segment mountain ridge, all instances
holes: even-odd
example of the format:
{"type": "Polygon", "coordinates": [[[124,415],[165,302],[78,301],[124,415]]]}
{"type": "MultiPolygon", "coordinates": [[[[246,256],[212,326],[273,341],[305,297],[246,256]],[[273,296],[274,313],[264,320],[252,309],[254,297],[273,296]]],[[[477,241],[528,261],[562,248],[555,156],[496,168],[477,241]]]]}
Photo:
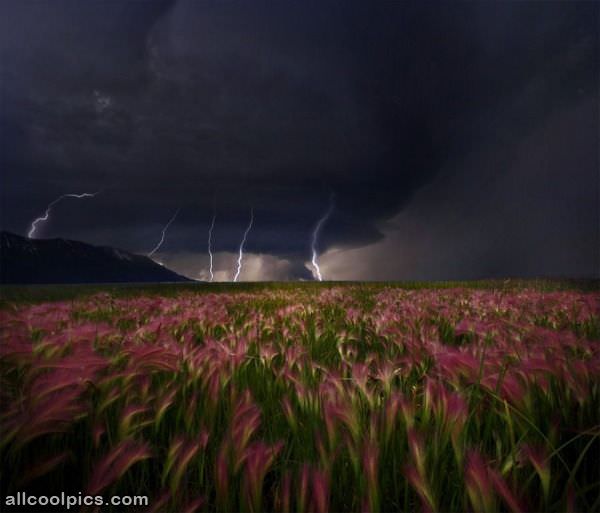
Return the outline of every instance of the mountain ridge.
{"type": "Polygon", "coordinates": [[[59,238],[45,239],[31,239],[6,231],[0,231],[0,284],[31,284],[118,283],[187,282],[191,280],[155,262],[148,257],[108,246],[98,246],[75,240],[59,238]]]}

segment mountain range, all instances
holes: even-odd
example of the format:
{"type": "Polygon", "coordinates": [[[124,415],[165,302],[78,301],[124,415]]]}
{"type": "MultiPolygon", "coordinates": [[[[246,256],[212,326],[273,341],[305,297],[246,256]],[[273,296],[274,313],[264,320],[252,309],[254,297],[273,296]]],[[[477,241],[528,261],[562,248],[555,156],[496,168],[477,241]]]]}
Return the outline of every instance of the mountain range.
{"type": "Polygon", "coordinates": [[[49,239],[31,239],[6,231],[0,231],[0,283],[9,284],[55,284],[92,283],[179,282],[192,281],[145,256],[135,254],[119,249],[103,246],[97,246],[78,241],[59,238],[49,239]]]}

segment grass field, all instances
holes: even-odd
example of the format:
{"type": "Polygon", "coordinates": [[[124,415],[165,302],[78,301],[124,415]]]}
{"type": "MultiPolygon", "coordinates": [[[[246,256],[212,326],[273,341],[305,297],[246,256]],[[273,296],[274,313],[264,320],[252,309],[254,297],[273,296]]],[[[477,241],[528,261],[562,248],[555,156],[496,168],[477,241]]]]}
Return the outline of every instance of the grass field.
{"type": "Polygon", "coordinates": [[[600,298],[596,282],[501,281],[433,284],[289,284],[38,287],[3,287],[0,312],[1,484],[3,496],[24,491],[31,494],[149,495],[151,512],[216,511],[599,511],[600,507],[600,298]]]}

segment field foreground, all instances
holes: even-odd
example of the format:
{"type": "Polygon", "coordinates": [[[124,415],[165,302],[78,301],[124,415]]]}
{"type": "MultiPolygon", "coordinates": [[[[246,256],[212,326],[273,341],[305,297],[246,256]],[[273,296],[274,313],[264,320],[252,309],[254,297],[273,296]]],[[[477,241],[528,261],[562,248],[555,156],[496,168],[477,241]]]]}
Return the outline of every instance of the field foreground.
{"type": "Polygon", "coordinates": [[[1,310],[0,360],[2,495],[25,491],[32,494],[87,493],[94,495],[149,495],[149,510],[162,512],[207,511],[599,511],[600,496],[600,293],[570,291],[434,289],[410,290],[341,285],[329,288],[286,287],[237,293],[198,293],[183,291],[170,297],[155,295],[120,297],[105,292],[73,300],[7,307],[1,310]]]}

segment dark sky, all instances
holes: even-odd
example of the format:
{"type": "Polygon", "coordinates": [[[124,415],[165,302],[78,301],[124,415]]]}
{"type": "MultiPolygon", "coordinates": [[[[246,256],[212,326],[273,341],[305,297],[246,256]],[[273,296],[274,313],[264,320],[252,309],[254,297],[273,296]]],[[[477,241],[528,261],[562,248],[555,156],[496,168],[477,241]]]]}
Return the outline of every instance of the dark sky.
{"type": "Polygon", "coordinates": [[[255,212],[242,279],[310,278],[310,233],[334,196],[335,209],[320,233],[321,269],[329,279],[450,279],[514,276],[599,276],[599,22],[599,2],[336,2],[72,1],[5,0],[0,4],[1,96],[0,125],[1,227],[21,234],[60,194],[102,191],[96,198],[61,201],[38,231],[40,237],[66,237],[147,253],[157,244],[164,223],[181,207],[157,255],[166,265],[194,277],[207,277],[206,237],[215,203],[217,215],[214,232],[217,279],[229,279],[251,206],[255,212]]]}

